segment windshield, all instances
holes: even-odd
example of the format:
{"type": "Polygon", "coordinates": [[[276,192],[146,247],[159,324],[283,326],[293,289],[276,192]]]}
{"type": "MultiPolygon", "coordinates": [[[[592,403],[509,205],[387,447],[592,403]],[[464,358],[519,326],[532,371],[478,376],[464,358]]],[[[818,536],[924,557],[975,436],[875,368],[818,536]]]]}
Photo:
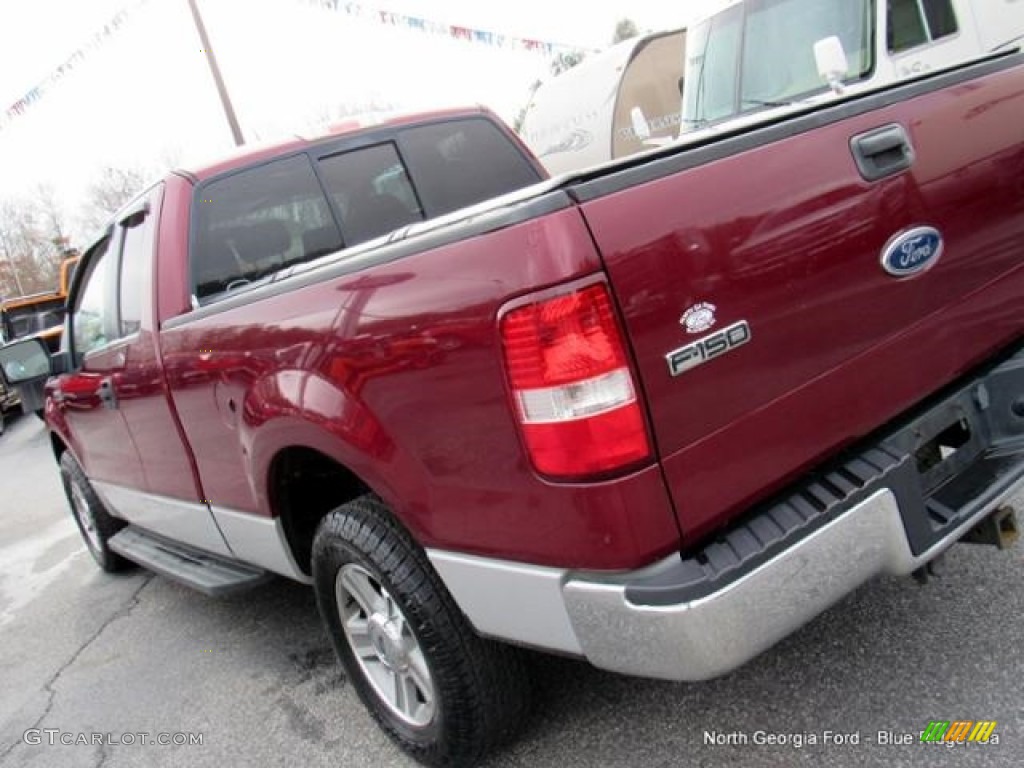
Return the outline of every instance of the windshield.
{"type": "Polygon", "coordinates": [[[20,311],[16,309],[4,312],[4,327],[5,333],[11,340],[30,336],[48,329],[61,326],[63,322],[63,311],[59,309],[41,310],[37,308],[25,308],[20,311]]]}
{"type": "Polygon", "coordinates": [[[841,41],[849,63],[846,81],[863,78],[872,71],[873,0],[748,0],[725,10],[692,29],[688,35],[683,124],[692,129],[759,108],[783,105],[826,88],[818,73],[813,50],[814,42],[836,35],[841,41]]]}

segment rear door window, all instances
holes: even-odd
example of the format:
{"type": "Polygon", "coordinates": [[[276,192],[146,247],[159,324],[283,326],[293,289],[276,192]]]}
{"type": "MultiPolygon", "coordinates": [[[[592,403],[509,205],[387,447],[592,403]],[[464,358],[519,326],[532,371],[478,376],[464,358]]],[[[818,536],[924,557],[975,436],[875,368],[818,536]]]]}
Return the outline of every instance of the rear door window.
{"type": "Polygon", "coordinates": [[[275,161],[218,179],[199,188],[195,200],[196,219],[190,261],[194,297],[201,303],[250,284],[289,266],[321,256],[342,248],[341,234],[307,156],[299,155],[275,161]]]}
{"type": "Polygon", "coordinates": [[[488,120],[479,117],[439,122],[405,129],[399,132],[399,145],[427,219],[438,216],[511,192],[540,181],[541,177],[512,140],[488,120]]]}

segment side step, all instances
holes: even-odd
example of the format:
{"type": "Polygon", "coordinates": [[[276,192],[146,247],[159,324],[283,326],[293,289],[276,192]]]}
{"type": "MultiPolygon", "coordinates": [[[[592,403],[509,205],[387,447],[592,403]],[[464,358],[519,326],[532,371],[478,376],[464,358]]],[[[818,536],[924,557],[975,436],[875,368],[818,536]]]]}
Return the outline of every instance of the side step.
{"type": "Polygon", "coordinates": [[[212,596],[222,596],[246,590],[267,582],[272,577],[268,572],[237,562],[228,560],[178,542],[174,542],[134,526],[128,526],[109,539],[108,544],[111,550],[134,562],[161,575],[212,596]]]}

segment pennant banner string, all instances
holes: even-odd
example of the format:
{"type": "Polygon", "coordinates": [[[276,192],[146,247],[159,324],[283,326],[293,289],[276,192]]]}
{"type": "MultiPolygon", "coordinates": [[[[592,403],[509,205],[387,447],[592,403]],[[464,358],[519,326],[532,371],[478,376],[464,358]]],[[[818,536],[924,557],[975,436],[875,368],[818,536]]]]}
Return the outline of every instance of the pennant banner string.
{"type": "MultiPolygon", "coordinates": [[[[564,52],[590,52],[586,49],[554,42],[502,34],[492,31],[442,23],[423,18],[372,8],[359,3],[336,0],[303,0],[308,5],[345,14],[351,17],[384,25],[408,29],[435,36],[444,36],[467,43],[511,50],[532,52],[548,56],[564,52]]],[[[0,131],[12,121],[23,115],[63,79],[125,26],[127,19],[150,0],[138,1],[117,13],[82,46],[76,50],[42,80],[0,114],[0,131]]]]}
{"type": "Polygon", "coordinates": [[[561,52],[592,52],[591,50],[577,46],[548,41],[502,34],[489,30],[476,29],[464,26],[441,23],[421,17],[392,12],[354,2],[343,2],[339,0],[303,0],[307,5],[345,14],[363,20],[376,22],[385,25],[402,27],[433,35],[444,36],[472,43],[502,48],[529,51],[549,55],[561,52]]]}
{"type": "Polygon", "coordinates": [[[58,83],[73,71],[97,49],[104,45],[110,38],[123,29],[128,18],[150,0],[137,0],[137,2],[121,10],[107,21],[103,27],[93,34],[86,43],[76,50],[42,80],[0,114],[0,130],[4,129],[11,121],[23,115],[42,98],[58,83]]]}

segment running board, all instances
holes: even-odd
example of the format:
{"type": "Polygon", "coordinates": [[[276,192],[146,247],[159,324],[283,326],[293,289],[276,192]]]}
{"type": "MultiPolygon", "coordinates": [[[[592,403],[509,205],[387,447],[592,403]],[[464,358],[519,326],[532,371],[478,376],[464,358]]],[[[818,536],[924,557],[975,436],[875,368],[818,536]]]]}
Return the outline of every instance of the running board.
{"type": "Polygon", "coordinates": [[[212,596],[222,596],[246,590],[266,582],[272,577],[268,572],[234,561],[228,560],[177,542],[171,541],[134,526],[128,526],[109,539],[108,546],[114,552],[156,573],[212,596]]]}

